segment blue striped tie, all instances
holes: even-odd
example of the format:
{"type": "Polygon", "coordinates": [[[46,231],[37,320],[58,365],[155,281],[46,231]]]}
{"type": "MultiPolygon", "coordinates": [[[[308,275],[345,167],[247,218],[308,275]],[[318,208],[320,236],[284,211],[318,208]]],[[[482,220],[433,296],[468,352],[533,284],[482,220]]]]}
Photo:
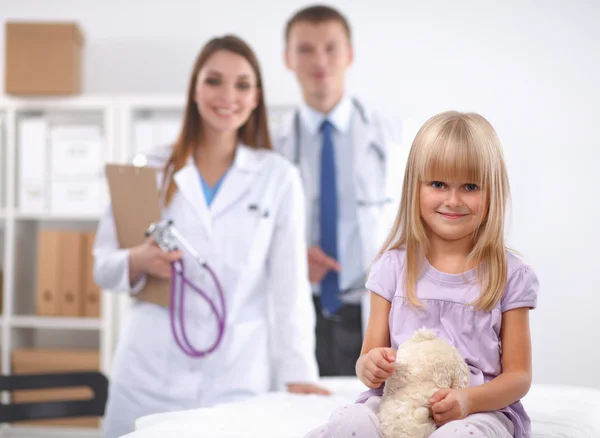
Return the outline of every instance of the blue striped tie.
{"type": "MultiPolygon", "coordinates": [[[[321,157],[321,163],[320,223],[320,247],[331,258],[338,259],[337,231],[337,214],[338,207],[336,187],[336,179],[335,158],[333,140],[333,125],[325,119],[321,127],[323,138],[321,157]]],[[[339,298],[339,274],[331,269],[321,281],[321,305],[326,314],[333,315],[338,311],[342,304],[339,298]]]]}

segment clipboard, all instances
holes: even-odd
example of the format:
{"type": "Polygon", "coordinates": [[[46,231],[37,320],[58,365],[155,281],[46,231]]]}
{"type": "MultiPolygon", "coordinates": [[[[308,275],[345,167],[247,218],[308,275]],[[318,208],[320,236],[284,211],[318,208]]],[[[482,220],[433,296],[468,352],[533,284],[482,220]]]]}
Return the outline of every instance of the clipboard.
{"type": "MultiPolygon", "coordinates": [[[[160,194],[158,187],[156,169],[147,167],[140,167],[131,165],[107,164],[105,170],[108,184],[115,227],[120,248],[129,248],[143,243],[147,238],[145,234],[150,224],[161,219],[160,194]]],[[[154,277],[148,275],[146,283],[143,289],[137,293],[130,295],[135,299],[148,302],[167,308],[170,304],[170,280],[165,280],[154,277]]]]}

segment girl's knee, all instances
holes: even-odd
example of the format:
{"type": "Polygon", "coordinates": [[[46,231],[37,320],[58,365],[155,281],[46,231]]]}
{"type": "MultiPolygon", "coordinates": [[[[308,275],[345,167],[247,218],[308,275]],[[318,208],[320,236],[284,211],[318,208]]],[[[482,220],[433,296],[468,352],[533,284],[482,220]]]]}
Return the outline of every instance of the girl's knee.
{"type": "Polygon", "coordinates": [[[474,427],[467,422],[463,420],[464,421],[454,421],[446,424],[438,428],[434,433],[430,435],[430,438],[487,438],[479,432],[477,428],[474,427]]]}
{"type": "Polygon", "coordinates": [[[508,438],[512,436],[512,431],[507,430],[505,426],[498,419],[494,414],[484,413],[474,414],[464,419],[451,422],[444,425],[437,429],[434,433],[430,435],[430,438],[508,438]]]}
{"type": "Polygon", "coordinates": [[[344,406],[337,409],[332,413],[328,423],[311,431],[305,438],[380,438],[379,425],[379,421],[375,412],[363,404],[355,404],[344,406]]]}

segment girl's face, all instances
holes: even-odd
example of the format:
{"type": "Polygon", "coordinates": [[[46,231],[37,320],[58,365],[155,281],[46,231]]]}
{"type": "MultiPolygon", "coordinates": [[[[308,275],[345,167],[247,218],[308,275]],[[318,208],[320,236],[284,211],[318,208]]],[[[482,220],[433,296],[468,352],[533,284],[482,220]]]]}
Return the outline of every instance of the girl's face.
{"type": "Polygon", "coordinates": [[[428,231],[440,238],[447,241],[456,241],[470,237],[481,223],[479,215],[483,206],[482,191],[476,184],[468,182],[453,182],[433,180],[420,182],[420,209],[421,217],[428,231]]]}
{"type": "Polygon", "coordinates": [[[199,72],[196,84],[195,100],[205,128],[220,132],[236,132],[246,122],[257,105],[259,100],[259,93],[256,75],[251,65],[243,56],[225,50],[221,50],[214,53],[205,63],[199,72]]]}

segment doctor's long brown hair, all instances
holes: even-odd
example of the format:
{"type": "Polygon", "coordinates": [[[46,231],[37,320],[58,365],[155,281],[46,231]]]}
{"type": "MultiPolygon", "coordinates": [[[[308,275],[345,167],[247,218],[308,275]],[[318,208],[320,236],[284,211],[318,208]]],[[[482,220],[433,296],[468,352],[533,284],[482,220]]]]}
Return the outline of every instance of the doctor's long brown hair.
{"type": "Polygon", "coordinates": [[[185,166],[190,155],[194,153],[200,140],[202,122],[195,99],[198,74],[208,59],[215,53],[222,50],[228,51],[243,57],[249,62],[256,76],[258,92],[258,104],[244,125],[239,128],[238,137],[245,145],[259,149],[272,149],[268,126],[267,113],[264,95],[265,95],[262,77],[258,61],[254,52],[244,41],[234,35],[228,35],[212,39],[203,47],[196,60],[190,77],[187,95],[187,100],[182,128],[171,155],[165,166],[163,183],[164,193],[164,206],[169,205],[176,191],[176,186],[173,180],[173,174],[185,166]]]}

